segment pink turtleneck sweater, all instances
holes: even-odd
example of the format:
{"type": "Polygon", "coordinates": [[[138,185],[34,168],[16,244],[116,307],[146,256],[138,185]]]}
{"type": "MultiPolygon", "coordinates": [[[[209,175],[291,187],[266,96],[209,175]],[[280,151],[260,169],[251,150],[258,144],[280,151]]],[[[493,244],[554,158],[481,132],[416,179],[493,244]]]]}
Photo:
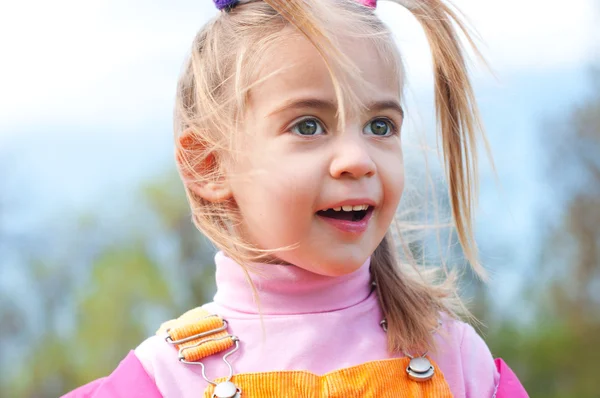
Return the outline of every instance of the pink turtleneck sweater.
{"type": "MultiPolygon", "coordinates": [[[[257,265],[261,273],[251,275],[259,294],[264,328],[250,287],[240,266],[219,252],[216,257],[216,271],[217,291],[213,302],[202,306],[208,311],[220,315],[228,321],[230,333],[239,337],[241,345],[239,351],[230,357],[235,373],[265,372],[287,370],[303,370],[319,375],[371,361],[392,358],[386,348],[386,335],[380,326],[382,314],[370,284],[369,261],[353,274],[337,277],[327,277],[318,275],[293,266],[271,265],[257,265]]],[[[470,325],[447,318],[436,336],[437,352],[430,355],[444,375],[454,396],[475,398],[492,397],[499,380],[499,374],[489,349],[470,325]]],[[[208,385],[201,375],[201,366],[178,363],[177,350],[164,341],[164,336],[155,336],[146,340],[135,350],[135,354],[164,397],[196,398],[208,385]]],[[[227,376],[229,370],[218,353],[204,360],[207,376],[212,379],[227,376]]]]}

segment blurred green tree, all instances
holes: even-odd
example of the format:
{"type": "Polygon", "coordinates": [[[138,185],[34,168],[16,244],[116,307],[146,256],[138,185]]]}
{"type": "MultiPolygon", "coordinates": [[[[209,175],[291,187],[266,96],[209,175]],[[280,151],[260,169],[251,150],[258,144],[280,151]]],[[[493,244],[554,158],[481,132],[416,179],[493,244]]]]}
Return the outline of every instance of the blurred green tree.
{"type": "Polygon", "coordinates": [[[511,321],[491,327],[488,340],[494,353],[506,358],[520,376],[531,397],[558,398],[587,398],[598,397],[597,360],[600,354],[600,70],[592,73],[592,95],[583,103],[561,116],[562,121],[554,120],[544,129],[542,145],[548,155],[548,193],[559,207],[558,215],[545,214],[542,223],[546,231],[539,264],[533,269],[533,280],[524,296],[535,301],[536,320],[530,325],[517,324],[511,321]]]}
{"type": "MultiPolygon", "coordinates": [[[[68,247],[68,256],[62,261],[52,261],[42,255],[32,254],[27,265],[32,285],[30,290],[38,296],[35,320],[23,334],[27,336],[18,370],[11,372],[17,376],[0,384],[0,389],[12,397],[56,397],[74,388],[111,372],[125,355],[159,327],[162,322],[210,299],[214,277],[212,256],[214,251],[192,224],[183,189],[174,173],[169,173],[140,188],[135,198],[133,209],[127,209],[129,230],[119,232],[125,238],[107,238],[117,233],[112,228],[106,229],[96,222],[96,216],[83,216],[71,237],[60,242],[68,247]]],[[[2,319],[8,319],[10,312],[2,311],[2,319]]]]}

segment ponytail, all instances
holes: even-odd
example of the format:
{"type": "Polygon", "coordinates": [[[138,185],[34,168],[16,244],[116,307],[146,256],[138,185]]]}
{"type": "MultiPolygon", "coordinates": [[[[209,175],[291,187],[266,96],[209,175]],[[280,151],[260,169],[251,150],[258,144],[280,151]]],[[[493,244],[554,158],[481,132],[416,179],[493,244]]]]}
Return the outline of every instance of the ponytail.
{"type": "MultiPolygon", "coordinates": [[[[455,26],[463,33],[475,52],[479,54],[464,25],[457,17],[454,11],[440,0],[391,0],[407,8],[422,25],[431,49],[435,79],[435,101],[438,131],[441,140],[452,214],[457,234],[465,255],[476,275],[485,278],[485,271],[478,262],[477,247],[474,239],[472,216],[477,188],[476,167],[477,163],[476,144],[477,134],[481,127],[478,111],[464,58],[464,54],[455,26]]],[[[441,311],[454,315],[453,307],[465,311],[456,293],[451,275],[447,275],[447,284],[436,286],[423,275],[401,271],[392,239],[388,234],[376,249],[371,262],[371,272],[377,288],[380,304],[386,318],[388,334],[388,345],[391,352],[406,350],[427,350],[433,347],[431,331],[435,329],[441,311]]],[[[482,134],[488,153],[489,149],[482,134]]]]}
{"type": "MultiPolygon", "coordinates": [[[[392,0],[406,7],[422,25],[431,49],[435,82],[435,101],[438,129],[442,144],[444,161],[449,189],[449,199],[458,237],[466,257],[478,275],[484,277],[485,271],[478,262],[478,253],[473,231],[472,216],[478,184],[476,169],[477,161],[476,138],[482,127],[478,110],[458,34],[453,25],[459,28],[477,55],[481,57],[466,28],[450,7],[440,0],[392,0]]],[[[481,134],[487,149],[486,136],[481,134]]]]}

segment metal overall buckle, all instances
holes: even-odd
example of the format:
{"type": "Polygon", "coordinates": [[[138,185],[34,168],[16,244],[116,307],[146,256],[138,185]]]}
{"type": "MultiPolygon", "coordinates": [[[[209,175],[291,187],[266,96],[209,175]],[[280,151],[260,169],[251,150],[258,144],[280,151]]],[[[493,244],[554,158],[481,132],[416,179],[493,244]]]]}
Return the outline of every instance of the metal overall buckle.
{"type": "MultiPolygon", "coordinates": [[[[427,357],[428,352],[425,352],[422,356],[415,357],[405,351],[404,353],[410,360],[408,367],[406,369],[407,374],[410,379],[416,381],[421,382],[429,380],[434,376],[435,372],[435,368],[427,357]]],[[[385,332],[387,332],[387,320],[383,319],[380,323],[380,325],[385,332]]],[[[438,322],[438,327],[431,332],[434,333],[438,331],[442,324],[440,319],[438,322]]]]}

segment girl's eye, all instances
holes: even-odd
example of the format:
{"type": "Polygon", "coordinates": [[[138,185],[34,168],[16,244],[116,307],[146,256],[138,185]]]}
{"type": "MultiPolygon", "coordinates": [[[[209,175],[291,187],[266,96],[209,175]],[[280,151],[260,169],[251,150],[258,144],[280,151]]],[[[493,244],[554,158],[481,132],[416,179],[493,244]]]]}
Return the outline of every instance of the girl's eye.
{"type": "Polygon", "coordinates": [[[369,122],[365,127],[363,131],[366,135],[367,134],[378,136],[388,136],[394,134],[394,126],[388,119],[378,118],[380,119],[375,119],[369,122]]]}
{"type": "Polygon", "coordinates": [[[311,136],[323,134],[324,130],[323,127],[319,121],[313,118],[309,119],[305,119],[300,121],[293,125],[291,130],[296,134],[303,136],[311,136]]]}

